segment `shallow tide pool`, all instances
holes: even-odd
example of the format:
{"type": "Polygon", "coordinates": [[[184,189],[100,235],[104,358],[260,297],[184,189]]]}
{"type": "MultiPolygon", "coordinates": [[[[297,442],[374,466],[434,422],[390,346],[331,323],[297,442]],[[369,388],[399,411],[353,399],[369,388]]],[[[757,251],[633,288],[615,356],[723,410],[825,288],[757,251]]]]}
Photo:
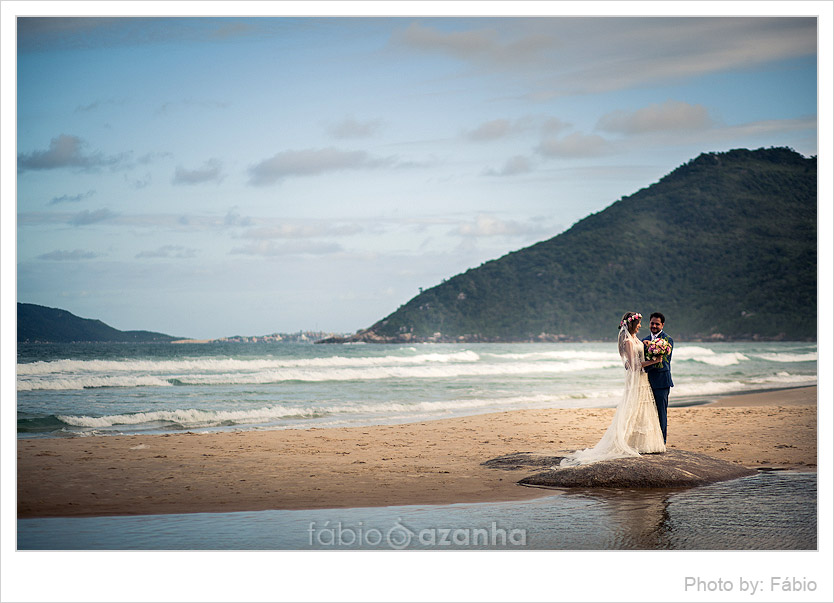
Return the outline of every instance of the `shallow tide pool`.
{"type": "Polygon", "coordinates": [[[559,493],[528,501],[516,502],[370,508],[212,513],[82,518],[39,518],[18,520],[18,549],[25,550],[493,550],[813,550],[817,549],[817,479],[815,473],[767,473],[697,488],[674,491],[605,490],[559,493]]]}

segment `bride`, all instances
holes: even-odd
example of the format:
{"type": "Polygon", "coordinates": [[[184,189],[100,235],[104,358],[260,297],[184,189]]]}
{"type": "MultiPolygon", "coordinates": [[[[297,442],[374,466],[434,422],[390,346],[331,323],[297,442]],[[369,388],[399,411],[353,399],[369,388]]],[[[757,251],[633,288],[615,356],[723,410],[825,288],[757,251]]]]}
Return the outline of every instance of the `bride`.
{"type": "Polygon", "coordinates": [[[577,451],[561,461],[560,466],[574,466],[623,457],[638,456],[642,453],[666,452],[653,394],[644,367],[661,362],[661,357],[650,361],[645,360],[643,344],[636,336],[641,326],[642,315],[635,312],[626,312],[621,320],[618,338],[618,349],[626,370],[625,387],[622,399],[617,408],[611,424],[597,445],[592,448],[577,451]]]}

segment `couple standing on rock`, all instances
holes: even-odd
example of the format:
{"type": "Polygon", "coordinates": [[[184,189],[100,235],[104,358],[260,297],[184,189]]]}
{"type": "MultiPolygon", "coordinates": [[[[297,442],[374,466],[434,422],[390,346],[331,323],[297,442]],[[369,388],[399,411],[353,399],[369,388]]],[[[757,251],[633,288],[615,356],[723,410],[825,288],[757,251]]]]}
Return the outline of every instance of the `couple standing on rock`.
{"type": "Polygon", "coordinates": [[[674,341],[663,332],[665,321],[663,314],[656,312],[650,315],[650,336],[641,341],[637,337],[641,324],[642,315],[635,312],[626,312],[621,320],[618,338],[618,348],[626,370],[625,389],[610,426],[598,444],[592,448],[578,451],[560,461],[562,466],[581,465],[599,461],[632,456],[638,456],[642,453],[663,453],[666,449],[668,395],[672,384],[670,365],[674,341]]]}

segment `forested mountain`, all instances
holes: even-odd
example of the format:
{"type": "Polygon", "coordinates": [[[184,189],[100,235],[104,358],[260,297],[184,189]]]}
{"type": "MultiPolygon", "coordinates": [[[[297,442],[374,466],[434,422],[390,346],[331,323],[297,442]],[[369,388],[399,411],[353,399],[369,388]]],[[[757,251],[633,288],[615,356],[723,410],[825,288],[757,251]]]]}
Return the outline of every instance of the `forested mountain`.
{"type": "MultiPolygon", "coordinates": [[[[812,340],[816,338],[817,290],[817,162],[784,147],[702,154],[655,183],[582,220],[555,237],[471,269],[421,293],[387,317],[343,341],[505,341],[611,339],[625,310],[635,310],[646,315],[656,310],[666,314],[668,331],[678,339],[767,339],[812,340]]],[[[642,332],[648,333],[648,317],[642,332]]]]}
{"type": "Polygon", "coordinates": [[[177,339],[165,334],[146,331],[120,331],[98,320],[81,318],[64,310],[26,303],[17,303],[17,342],[50,342],[57,343],[80,342],[168,342],[177,339]]]}

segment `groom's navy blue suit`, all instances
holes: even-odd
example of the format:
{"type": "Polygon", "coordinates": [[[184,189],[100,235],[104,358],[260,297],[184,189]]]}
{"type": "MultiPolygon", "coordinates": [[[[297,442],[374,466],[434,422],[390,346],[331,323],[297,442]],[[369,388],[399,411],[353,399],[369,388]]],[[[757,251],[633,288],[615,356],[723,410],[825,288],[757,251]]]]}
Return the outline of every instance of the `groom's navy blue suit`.
{"type": "MultiPolygon", "coordinates": [[[[672,357],[672,352],[674,345],[673,339],[662,331],[656,336],[665,339],[669,342],[671,348],[668,358],[663,358],[662,367],[655,365],[646,366],[646,370],[657,408],[660,425],[665,443],[667,436],[667,419],[668,397],[670,392],[670,388],[674,386],[671,376],[671,370],[670,366],[672,357]]],[[[649,341],[653,338],[650,336],[643,339],[643,341],[649,341]]]]}

